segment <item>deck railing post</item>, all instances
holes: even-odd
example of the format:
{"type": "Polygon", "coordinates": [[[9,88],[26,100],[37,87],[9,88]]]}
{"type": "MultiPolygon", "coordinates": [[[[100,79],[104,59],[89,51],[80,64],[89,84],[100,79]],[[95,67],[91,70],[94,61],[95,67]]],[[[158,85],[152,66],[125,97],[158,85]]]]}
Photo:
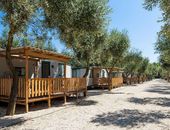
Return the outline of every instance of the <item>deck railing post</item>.
{"type": "Polygon", "coordinates": [[[78,78],[75,78],[75,84],[74,84],[76,88],[76,97],[78,102],[78,95],[79,97],[78,93],[79,94],[78,90],[80,85],[78,78]]]}
{"type": "Polygon", "coordinates": [[[65,79],[61,82],[63,82],[64,94],[64,105],[67,101],[67,99],[66,95],[67,91],[66,78],[63,78],[65,79]]]}
{"type": "Polygon", "coordinates": [[[66,90],[67,92],[66,87],[66,70],[67,72],[66,68],[67,70],[66,65],[67,65],[65,61],[64,66],[64,80],[63,84],[64,92],[64,105],[67,101],[66,92],[67,94],[66,90]]]}
{"type": "Polygon", "coordinates": [[[52,83],[52,79],[48,79],[48,107],[51,107],[51,93],[52,83]]]}
{"type": "Polygon", "coordinates": [[[26,106],[25,110],[26,108],[26,114],[29,110],[28,97],[29,85],[28,81],[29,83],[28,79],[28,71],[29,73],[28,68],[29,68],[28,63],[29,65],[28,60],[28,56],[26,53],[25,64],[25,68],[26,72],[25,77],[25,84],[26,82],[25,88],[26,86],[25,93],[25,108],[26,106]]]}

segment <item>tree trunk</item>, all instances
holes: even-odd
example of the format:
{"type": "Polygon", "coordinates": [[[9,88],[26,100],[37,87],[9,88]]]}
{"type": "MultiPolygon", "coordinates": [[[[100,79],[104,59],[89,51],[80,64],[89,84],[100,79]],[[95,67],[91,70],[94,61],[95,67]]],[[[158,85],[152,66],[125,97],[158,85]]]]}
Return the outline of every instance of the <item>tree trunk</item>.
{"type": "Polygon", "coordinates": [[[137,76],[138,84],[140,84],[140,75],[137,76]]]}
{"type": "MultiPolygon", "coordinates": [[[[132,85],[132,82],[133,74],[131,74],[130,81],[130,85],[132,85]]],[[[133,80],[133,82],[134,82],[134,81],[133,80]]]]}
{"type": "Polygon", "coordinates": [[[110,92],[113,86],[112,85],[112,70],[111,68],[108,72],[107,68],[106,70],[108,74],[108,80],[109,90],[110,92]]]}
{"type": "Polygon", "coordinates": [[[108,69],[106,69],[107,75],[109,77],[110,77],[108,69]]]}
{"type": "Polygon", "coordinates": [[[15,113],[16,102],[17,98],[18,86],[18,77],[17,77],[15,69],[12,62],[11,52],[11,48],[13,43],[14,33],[14,28],[12,20],[9,22],[11,22],[10,25],[10,30],[8,34],[8,37],[6,49],[6,62],[10,71],[11,71],[13,79],[13,82],[11,87],[11,91],[9,99],[8,106],[6,111],[6,115],[14,115],[15,113]]]}
{"type": "Polygon", "coordinates": [[[130,74],[126,73],[124,74],[123,75],[123,81],[125,79],[126,84],[128,85],[129,84],[129,80],[128,79],[129,75],[130,74]]]}
{"type": "Polygon", "coordinates": [[[82,76],[86,78],[88,75],[89,71],[89,67],[86,67],[86,70],[84,75],[82,76]]]}

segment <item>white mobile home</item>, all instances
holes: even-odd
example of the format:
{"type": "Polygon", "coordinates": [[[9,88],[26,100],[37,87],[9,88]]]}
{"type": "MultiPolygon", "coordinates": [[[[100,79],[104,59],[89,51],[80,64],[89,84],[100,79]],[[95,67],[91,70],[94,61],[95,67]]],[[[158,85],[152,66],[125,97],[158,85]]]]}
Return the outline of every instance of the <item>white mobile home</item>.
{"type": "MultiPolygon", "coordinates": [[[[34,60],[29,60],[29,77],[32,78],[37,78],[35,77],[44,78],[53,78],[64,77],[64,65],[63,63],[59,61],[47,60],[38,60],[40,61],[34,60]]],[[[17,72],[18,76],[22,77],[25,76],[25,61],[22,59],[17,58],[13,58],[13,61],[12,59],[15,68],[17,72]]],[[[10,71],[9,70],[6,64],[6,60],[5,57],[0,57],[0,77],[11,77],[10,71]]],[[[72,75],[71,66],[67,65],[66,66],[66,78],[71,78],[72,75]]]]}

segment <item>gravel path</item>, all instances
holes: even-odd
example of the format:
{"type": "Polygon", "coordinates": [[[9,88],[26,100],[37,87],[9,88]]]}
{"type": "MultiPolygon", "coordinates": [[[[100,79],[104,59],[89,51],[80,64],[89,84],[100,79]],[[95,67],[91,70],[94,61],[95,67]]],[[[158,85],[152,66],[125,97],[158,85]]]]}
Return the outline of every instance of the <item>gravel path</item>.
{"type": "MultiPolygon", "coordinates": [[[[90,90],[88,93],[88,97],[79,101],[79,103],[72,102],[72,101],[63,106],[61,105],[55,105],[51,108],[47,109],[42,109],[34,111],[24,114],[18,114],[12,117],[0,117],[0,128],[13,130],[14,129],[20,130],[24,129],[35,129],[40,130],[45,129],[54,130],[52,129],[59,130],[61,129],[66,130],[90,130],[97,129],[101,130],[105,129],[116,130],[152,130],[170,130],[170,84],[162,80],[155,80],[138,85],[121,87],[121,88],[114,89],[110,92],[106,90],[90,90]]],[[[0,107],[0,111],[3,111],[4,107],[0,107]]]]}

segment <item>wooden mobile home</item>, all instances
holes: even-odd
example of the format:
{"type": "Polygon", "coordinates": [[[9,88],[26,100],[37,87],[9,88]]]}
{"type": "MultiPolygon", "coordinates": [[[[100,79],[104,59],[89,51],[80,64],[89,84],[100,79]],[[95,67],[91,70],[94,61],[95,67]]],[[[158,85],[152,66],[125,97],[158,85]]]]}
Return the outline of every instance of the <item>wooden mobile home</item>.
{"type": "MultiPolygon", "coordinates": [[[[114,87],[118,87],[122,85],[123,83],[123,79],[122,75],[123,71],[121,68],[115,67],[109,67],[111,68],[105,67],[99,67],[93,66],[92,68],[91,66],[87,77],[87,86],[92,86],[106,88],[104,87],[111,89],[114,87]],[[110,73],[110,77],[109,75],[110,73]]],[[[86,69],[84,68],[73,68],[72,71],[72,76],[75,77],[83,77],[83,76],[85,73],[86,69]]]]}

